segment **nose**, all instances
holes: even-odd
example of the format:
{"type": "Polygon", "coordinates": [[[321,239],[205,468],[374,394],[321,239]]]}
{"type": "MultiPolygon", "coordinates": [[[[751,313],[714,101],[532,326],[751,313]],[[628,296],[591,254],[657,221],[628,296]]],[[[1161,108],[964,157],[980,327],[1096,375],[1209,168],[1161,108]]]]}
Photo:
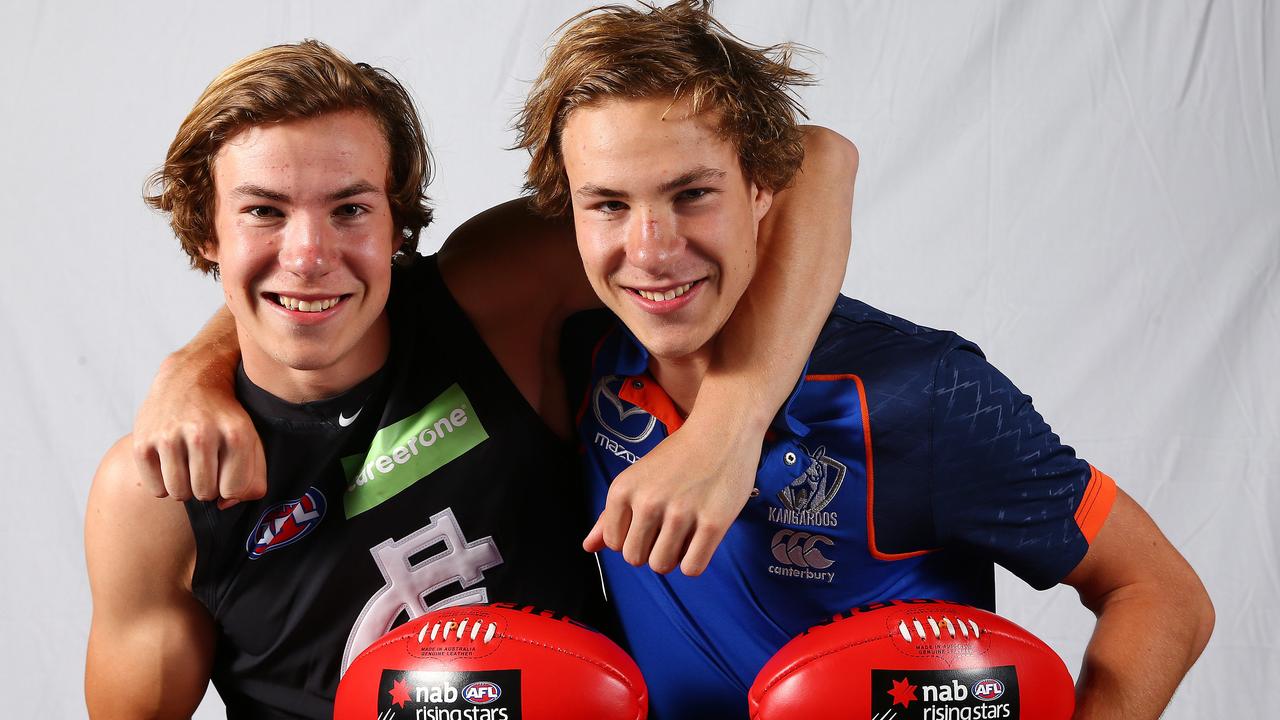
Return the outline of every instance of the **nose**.
{"type": "Polygon", "coordinates": [[[662,275],[677,259],[684,250],[685,242],[670,213],[655,208],[641,208],[633,216],[632,225],[629,229],[626,246],[628,260],[630,264],[654,276],[662,275]]]}
{"type": "Polygon", "coordinates": [[[286,271],[307,279],[322,277],[334,268],[337,251],[336,238],[327,218],[314,218],[305,213],[297,213],[292,217],[285,231],[285,236],[279,252],[279,262],[286,271]]]}

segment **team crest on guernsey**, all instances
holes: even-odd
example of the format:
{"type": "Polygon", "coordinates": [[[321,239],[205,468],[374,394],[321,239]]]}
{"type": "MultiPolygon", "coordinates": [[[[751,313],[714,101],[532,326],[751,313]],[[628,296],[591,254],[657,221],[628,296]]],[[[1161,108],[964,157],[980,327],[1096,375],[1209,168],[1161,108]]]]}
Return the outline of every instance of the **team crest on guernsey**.
{"type": "Polygon", "coordinates": [[[794,512],[810,514],[822,512],[834,498],[840,489],[847,471],[846,466],[838,461],[827,456],[825,446],[819,446],[816,451],[811,452],[801,445],[812,461],[804,474],[778,493],[778,498],[786,509],[794,512]]]}
{"type": "Polygon", "coordinates": [[[245,543],[250,559],[256,559],[271,551],[293,544],[312,532],[322,521],[326,511],[327,502],[320,490],[313,487],[299,498],[276,505],[264,511],[245,543]]]}

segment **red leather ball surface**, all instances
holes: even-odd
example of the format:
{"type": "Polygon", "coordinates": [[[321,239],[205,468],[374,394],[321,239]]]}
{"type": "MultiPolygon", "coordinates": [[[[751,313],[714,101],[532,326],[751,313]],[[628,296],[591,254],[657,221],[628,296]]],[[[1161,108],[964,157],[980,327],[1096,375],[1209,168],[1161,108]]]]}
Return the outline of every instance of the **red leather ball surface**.
{"type": "Polygon", "coordinates": [[[647,715],[647,690],[636,663],[619,647],[603,635],[559,614],[501,604],[466,606],[437,610],[396,628],[361,653],[344,673],[336,693],[335,720],[608,720],[643,720],[647,715]]]}
{"type": "Polygon", "coordinates": [[[1058,654],[1029,632],[996,614],[961,604],[928,600],[898,600],[858,608],[805,632],[780,649],[759,673],[749,693],[750,718],[761,720],[825,719],[892,720],[983,720],[990,718],[1033,720],[1069,720],[1074,710],[1074,687],[1070,674],[1058,654]]]}

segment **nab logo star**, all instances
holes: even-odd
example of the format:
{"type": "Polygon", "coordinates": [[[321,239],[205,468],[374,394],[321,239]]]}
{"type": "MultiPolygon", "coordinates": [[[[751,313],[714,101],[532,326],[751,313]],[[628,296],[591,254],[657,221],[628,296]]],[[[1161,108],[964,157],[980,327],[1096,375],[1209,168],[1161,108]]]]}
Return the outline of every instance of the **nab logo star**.
{"type": "Polygon", "coordinates": [[[910,684],[908,678],[904,677],[900,681],[896,680],[893,681],[893,687],[887,691],[894,699],[893,705],[901,704],[905,708],[909,708],[911,701],[918,701],[916,694],[917,687],[910,684]]]}
{"type": "Polygon", "coordinates": [[[408,686],[405,681],[398,679],[394,681],[392,689],[388,691],[391,695],[391,703],[399,707],[403,708],[405,704],[411,701],[411,697],[408,691],[408,686]]]}
{"type": "Polygon", "coordinates": [[[327,505],[324,495],[317,489],[313,487],[298,499],[276,505],[264,511],[254,529],[247,539],[246,546],[250,559],[260,558],[266,553],[297,542],[315,529],[323,519],[327,505]]]}

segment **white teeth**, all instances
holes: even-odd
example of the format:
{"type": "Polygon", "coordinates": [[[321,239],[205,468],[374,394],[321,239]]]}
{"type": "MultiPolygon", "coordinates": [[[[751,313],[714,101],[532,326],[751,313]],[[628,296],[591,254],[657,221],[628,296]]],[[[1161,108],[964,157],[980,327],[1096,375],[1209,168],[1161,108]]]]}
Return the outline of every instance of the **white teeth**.
{"type": "Polygon", "coordinates": [[[637,294],[646,299],[652,301],[668,301],[684,295],[695,283],[688,283],[677,288],[663,292],[654,292],[646,290],[636,290],[637,294]]]}
{"type": "Polygon", "coordinates": [[[338,303],[341,298],[338,297],[314,301],[301,300],[283,295],[277,295],[277,300],[280,305],[290,310],[305,312],[318,312],[329,309],[338,303]]]}

